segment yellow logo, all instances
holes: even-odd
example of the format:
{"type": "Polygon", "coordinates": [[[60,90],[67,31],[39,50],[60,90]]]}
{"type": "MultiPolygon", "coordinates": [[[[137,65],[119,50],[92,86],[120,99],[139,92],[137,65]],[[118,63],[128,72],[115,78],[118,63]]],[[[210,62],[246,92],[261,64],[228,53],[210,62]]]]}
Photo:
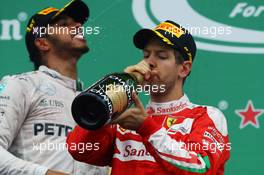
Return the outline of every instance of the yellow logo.
{"type": "Polygon", "coordinates": [[[186,52],[188,56],[190,61],[192,61],[192,55],[187,47],[185,45],[184,49],[186,52]]]}
{"type": "Polygon", "coordinates": [[[167,22],[164,22],[162,23],[155,28],[155,30],[159,30],[157,29],[163,30],[170,33],[174,35],[178,38],[185,33],[182,29],[172,24],[167,22]]]}
{"type": "Polygon", "coordinates": [[[29,27],[27,27],[26,31],[28,32],[32,32],[31,31],[33,28],[35,24],[35,22],[33,18],[30,23],[29,27]]]}
{"type": "Polygon", "coordinates": [[[54,16],[55,17],[59,15],[60,13],[61,15],[61,11],[62,13],[65,9],[66,8],[74,2],[76,0],[73,0],[71,1],[58,11],[54,16]]]}
{"type": "Polygon", "coordinates": [[[174,124],[176,123],[177,119],[170,117],[168,117],[166,123],[168,127],[170,127],[174,124]]]}
{"type": "Polygon", "coordinates": [[[59,10],[53,7],[48,7],[50,8],[47,8],[39,12],[38,13],[38,14],[45,15],[46,15],[52,12],[57,11],[59,10]]]}
{"type": "Polygon", "coordinates": [[[125,129],[120,126],[119,127],[119,128],[121,132],[124,132],[128,129],[125,129]]]}
{"type": "Polygon", "coordinates": [[[157,35],[163,39],[163,41],[170,45],[174,45],[169,39],[164,36],[159,32],[155,30],[153,30],[157,35]]]}

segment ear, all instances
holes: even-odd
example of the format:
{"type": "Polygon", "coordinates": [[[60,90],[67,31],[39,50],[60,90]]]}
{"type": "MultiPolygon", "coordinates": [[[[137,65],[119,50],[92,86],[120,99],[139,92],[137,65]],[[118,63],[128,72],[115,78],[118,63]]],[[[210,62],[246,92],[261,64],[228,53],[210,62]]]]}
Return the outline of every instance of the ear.
{"type": "Polygon", "coordinates": [[[189,74],[192,68],[192,62],[190,61],[184,61],[181,66],[181,67],[179,71],[179,75],[182,79],[186,78],[189,74]]]}
{"type": "Polygon", "coordinates": [[[37,38],[37,40],[36,38],[34,42],[36,46],[40,51],[46,51],[50,50],[50,46],[47,40],[48,39],[42,38],[37,38]]]}

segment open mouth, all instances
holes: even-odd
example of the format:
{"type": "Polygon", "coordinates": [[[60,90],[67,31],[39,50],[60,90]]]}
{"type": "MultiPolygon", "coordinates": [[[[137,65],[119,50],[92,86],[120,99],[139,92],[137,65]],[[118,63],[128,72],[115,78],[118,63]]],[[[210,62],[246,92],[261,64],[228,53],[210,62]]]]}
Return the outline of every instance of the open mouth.
{"type": "Polygon", "coordinates": [[[84,35],[83,33],[78,33],[72,38],[76,39],[85,40],[84,35]]]}

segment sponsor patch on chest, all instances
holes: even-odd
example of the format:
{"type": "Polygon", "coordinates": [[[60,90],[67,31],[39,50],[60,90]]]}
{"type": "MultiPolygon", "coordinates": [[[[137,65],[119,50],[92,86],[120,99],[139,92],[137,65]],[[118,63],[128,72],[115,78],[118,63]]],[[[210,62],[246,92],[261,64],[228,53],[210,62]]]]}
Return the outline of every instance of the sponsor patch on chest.
{"type": "Polygon", "coordinates": [[[114,157],[122,161],[141,160],[146,160],[154,162],[156,161],[154,159],[147,150],[144,144],[141,142],[136,141],[132,140],[121,141],[118,139],[116,139],[116,145],[117,153],[114,154],[114,157]]]}

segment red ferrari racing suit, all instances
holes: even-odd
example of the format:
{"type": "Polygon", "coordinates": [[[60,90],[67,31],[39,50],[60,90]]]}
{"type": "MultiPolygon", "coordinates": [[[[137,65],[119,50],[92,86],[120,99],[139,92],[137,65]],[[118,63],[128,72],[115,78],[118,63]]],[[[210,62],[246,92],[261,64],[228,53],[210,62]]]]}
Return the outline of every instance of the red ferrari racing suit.
{"type": "Polygon", "coordinates": [[[185,94],[183,97],[178,100],[164,103],[158,103],[150,102],[147,109],[149,115],[137,131],[127,130],[122,128],[118,125],[106,126],[95,131],[89,131],[77,126],[67,137],[68,149],[74,159],[91,164],[102,166],[107,165],[112,166],[112,175],[192,175],[196,174],[217,175],[223,175],[225,162],[229,159],[231,146],[228,139],[227,123],[223,114],[216,108],[208,106],[199,106],[191,103],[185,94]],[[89,145],[84,151],[80,152],[76,145],[84,144],[88,144],[92,145],[98,143],[99,150],[89,149],[89,145]]]}

